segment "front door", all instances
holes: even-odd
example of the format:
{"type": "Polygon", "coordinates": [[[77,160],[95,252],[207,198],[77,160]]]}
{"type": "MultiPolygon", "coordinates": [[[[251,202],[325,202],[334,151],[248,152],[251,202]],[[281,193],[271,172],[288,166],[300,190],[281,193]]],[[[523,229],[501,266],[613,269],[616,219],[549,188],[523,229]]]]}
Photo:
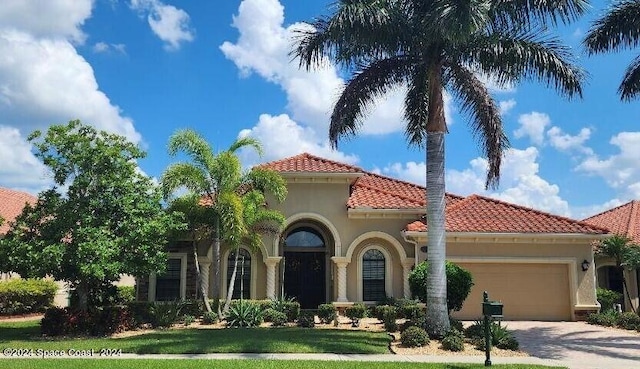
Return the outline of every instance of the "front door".
{"type": "Polygon", "coordinates": [[[325,271],[326,267],[325,252],[290,252],[284,251],[284,292],[287,297],[295,297],[303,309],[315,309],[321,304],[326,303],[326,276],[325,271]]]}

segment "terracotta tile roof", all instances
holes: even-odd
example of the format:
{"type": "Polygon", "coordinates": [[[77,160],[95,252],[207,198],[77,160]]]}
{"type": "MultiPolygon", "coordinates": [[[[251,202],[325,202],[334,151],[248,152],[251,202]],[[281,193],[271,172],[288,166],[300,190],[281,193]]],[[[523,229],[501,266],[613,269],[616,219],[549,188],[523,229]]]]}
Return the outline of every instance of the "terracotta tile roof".
{"type": "Polygon", "coordinates": [[[608,228],[612,233],[625,236],[633,240],[634,243],[640,244],[640,201],[635,200],[582,220],[585,222],[596,226],[608,228]]]}
{"type": "MultiPolygon", "coordinates": [[[[447,207],[446,212],[446,231],[451,232],[507,233],[570,233],[603,234],[608,233],[607,229],[579,221],[551,214],[498,200],[477,195],[472,195],[447,207]]],[[[406,230],[411,231],[427,231],[427,225],[420,220],[407,225],[406,230]]]]}
{"type": "Polygon", "coordinates": [[[4,223],[0,227],[0,235],[5,234],[9,229],[9,223],[13,221],[22,211],[26,203],[35,204],[38,199],[28,193],[0,187],[0,216],[4,219],[4,223]]]}
{"type": "Polygon", "coordinates": [[[326,173],[361,173],[364,171],[357,167],[323,158],[306,153],[301,154],[287,158],[262,164],[258,166],[261,167],[268,168],[280,172],[303,172],[326,173]]]}

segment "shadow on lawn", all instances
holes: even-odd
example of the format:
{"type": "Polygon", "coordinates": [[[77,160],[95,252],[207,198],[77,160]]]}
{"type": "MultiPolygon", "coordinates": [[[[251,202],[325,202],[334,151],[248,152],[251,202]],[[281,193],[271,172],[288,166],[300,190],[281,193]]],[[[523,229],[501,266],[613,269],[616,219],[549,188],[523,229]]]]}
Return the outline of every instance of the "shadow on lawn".
{"type": "Polygon", "coordinates": [[[583,331],[560,334],[550,327],[538,327],[526,329],[510,329],[521,344],[521,349],[536,357],[552,359],[564,359],[563,352],[571,351],[594,354],[605,357],[624,359],[638,359],[640,356],[640,336],[636,337],[629,336],[615,330],[608,330],[605,337],[592,337],[589,333],[598,332],[598,328],[591,328],[587,326],[583,331]],[[628,352],[633,352],[636,354],[628,354],[620,350],[628,352]]]}

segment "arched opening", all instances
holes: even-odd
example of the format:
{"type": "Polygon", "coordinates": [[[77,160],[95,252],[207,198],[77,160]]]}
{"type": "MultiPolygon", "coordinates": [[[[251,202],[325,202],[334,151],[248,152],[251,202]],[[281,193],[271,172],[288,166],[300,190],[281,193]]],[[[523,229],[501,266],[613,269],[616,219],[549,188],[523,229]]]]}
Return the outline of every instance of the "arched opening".
{"type": "Polygon", "coordinates": [[[615,291],[619,293],[623,296],[619,302],[624,309],[624,302],[623,277],[622,273],[619,269],[614,266],[602,266],[597,269],[597,275],[598,287],[615,291]]]}
{"type": "Polygon", "coordinates": [[[386,261],[383,253],[379,249],[371,248],[364,253],[362,259],[362,271],[363,301],[383,301],[387,296],[385,288],[386,261]]]}
{"type": "Polygon", "coordinates": [[[283,234],[281,246],[283,260],[281,264],[281,294],[287,297],[294,297],[304,309],[315,309],[319,305],[330,300],[329,294],[331,290],[330,286],[329,259],[331,255],[331,238],[328,236],[329,232],[320,225],[310,222],[297,222],[289,227],[283,234]]]}

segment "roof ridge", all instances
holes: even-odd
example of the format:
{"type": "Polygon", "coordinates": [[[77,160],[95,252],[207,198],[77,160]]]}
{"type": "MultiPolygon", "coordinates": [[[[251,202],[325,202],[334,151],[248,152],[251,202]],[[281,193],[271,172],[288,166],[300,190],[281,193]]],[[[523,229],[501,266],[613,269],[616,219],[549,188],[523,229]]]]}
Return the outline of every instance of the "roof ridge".
{"type": "Polygon", "coordinates": [[[330,163],[352,168],[364,173],[365,171],[361,168],[357,166],[340,162],[330,159],[314,155],[307,152],[302,152],[304,153],[298,154],[300,155],[330,163]]]}
{"type": "Polygon", "coordinates": [[[256,165],[256,166],[260,167],[265,166],[270,166],[274,164],[286,161],[289,161],[297,159],[304,158],[321,161],[327,163],[343,167],[346,167],[358,172],[365,173],[363,169],[357,166],[340,162],[322,157],[311,154],[307,152],[304,152],[296,155],[290,156],[256,165]]]}
{"type": "Polygon", "coordinates": [[[423,186],[407,181],[384,175],[368,171],[363,171],[363,173],[374,176],[390,180],[395,182],[400,183],[406,184],[421,189],[426,190],[426,186],[423,186]]]}
{"type": "Polygon", "coordinates": [[[601,216],[608,213],[615,211],[621,208],[630,205],[634,206],[633,205],[632,203],[637,201],[638,200],[634,200],[627,202],[610,209],[602,211],[603,212],[597,213],[589,217],[583,219],[583,221],[587,221],[590,219],[601,216]]]}
{"type": "Polygon", "coordinates": [[[631,210],[629,218],[627,224],[627,237],[631,236],[631,238],[634,238],[635,234],[635,226],[634,221],[638,218],[638,214],[640,211],[640,203],[636,200],[632,200],[631,203],[631,210]]]}
{"type": "Polygon", "coordinates": [[[377,187],[372,186],[365,184],[360,184],[356,182],[357,183],[353,186],[356,187],[362,187],[376,191],[382,193],[395,196],[400,198],[414,202],[420,203],[424,205],[426,205],[426,200],[417,200],[411,197],[394,192],[389,191],[381,189],[377,187]]]}

